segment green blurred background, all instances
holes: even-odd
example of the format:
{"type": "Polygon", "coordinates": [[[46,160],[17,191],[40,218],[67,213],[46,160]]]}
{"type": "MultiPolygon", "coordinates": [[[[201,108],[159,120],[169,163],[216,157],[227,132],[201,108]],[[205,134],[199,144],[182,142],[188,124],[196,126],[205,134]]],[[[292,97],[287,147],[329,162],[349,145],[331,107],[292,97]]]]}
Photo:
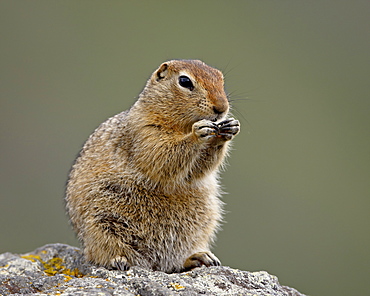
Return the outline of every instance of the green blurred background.
{"type": "Polygon", "coordinates": [[[199,59],[226,72],[226,90],[232,94],[234,114],[241,121],[242,132],[235,140],[227,171],[223,175],[223,185],[228,194],[223,198],[227,205],[226,223],[219,235],[214,251],[225,265],[250,271],[265,270],[278,276],[281,283],[311,295],[368,295],[370,255],[370,170],[369,25],[370,1],[362,1],[100,1],[4,1],[0,1],[0,132],[1,138],[0,155],[1,233],[0,252],[28,252],[44,244],[56,242],[78,245],[64,212],[63,203],[64,187],[69,169],[81,146],[94,128],[107,118],[129,107],[135,100],[151,73],[163,61],[174,58],[199,59]]]}

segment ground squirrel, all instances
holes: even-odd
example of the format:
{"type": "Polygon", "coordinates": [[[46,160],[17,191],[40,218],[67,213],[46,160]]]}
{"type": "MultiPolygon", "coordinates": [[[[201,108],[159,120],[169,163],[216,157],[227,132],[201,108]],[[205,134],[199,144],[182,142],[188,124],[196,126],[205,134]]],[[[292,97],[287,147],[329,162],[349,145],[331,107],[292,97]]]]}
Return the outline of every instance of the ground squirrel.
{"type": "Polygon", "coordinates": [[[73,226],[83,247],[85,258],[92,263],[116,269],[125,270],[134,265],[166,272],[179,272],[203,265],[220,265],[220,261],[210,251],[210,245],[213,241],[221,219],[222,203],[219,199],[218,171],[228,150],[228,143],[239,131],[239,122],[233,118],[228,118],[229,102],[224,90],[224,80],[221,72],[197,60],[172,60],[162,64],[152,75],[138,99],[130,109],[112,117],[100,125],[85,143],[70,172],[66,193],[66,207],[73,226]]]}

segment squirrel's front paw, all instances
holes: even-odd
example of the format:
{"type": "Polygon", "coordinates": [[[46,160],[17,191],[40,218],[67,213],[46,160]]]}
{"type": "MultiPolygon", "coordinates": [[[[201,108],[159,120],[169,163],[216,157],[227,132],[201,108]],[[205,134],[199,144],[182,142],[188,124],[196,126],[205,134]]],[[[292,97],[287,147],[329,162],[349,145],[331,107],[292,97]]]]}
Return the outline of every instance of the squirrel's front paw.
{"type": "Polygon", "coordinates": [[[230,140],[239,133],[240,129],[240,125],[239,121],[233,118],[228,118],[230,119],[227,119],[218,123],[217,126],[219,131],[217,136],[226,140],[230,140]]]}
{"type": "Polygon", "coordinates": [[[221,262],[220,261],[213,253],[209,252],[199,252],[192,255],[188,258],[186,260],[184,264],[184,270],[190,270],[196,267],[199,267],[203,265],[208,266],[206,267],[213,266],[221,266],[221,262]]]}
{"type": "Polygon", "coordinates": [[[204,119],[194,123],[192,128],[193,130],[193,134],[198,138],[203,141],[216,137],[218,133],[218,129],[217,125],[214,122],[204,119]]]}

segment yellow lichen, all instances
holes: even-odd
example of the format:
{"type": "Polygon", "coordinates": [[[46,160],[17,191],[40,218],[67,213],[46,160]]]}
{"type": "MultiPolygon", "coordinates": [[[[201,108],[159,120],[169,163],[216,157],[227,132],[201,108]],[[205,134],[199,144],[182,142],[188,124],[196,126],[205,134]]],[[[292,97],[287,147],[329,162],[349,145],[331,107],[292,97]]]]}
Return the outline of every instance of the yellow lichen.
{"type": "Polygon", "coordinates": [[[172,282],[167,285],[171,288],[175,289],[176,290],[182,290],[186,288],[178,283],[174,283],[172,282]]]}
{"type": "MultiPolygon", "coordinates": [[[[69,276],[79,277],[83,277],[84,275],[80,273],[78,269],[76,268],[72,270],[67,268],[62,264],[64,263],[62,258],[56,257],[51,259],[47,261],[46,262],[42,260],[40,256],[36,255],[25,255],[20,257],[29,260],[33,262],[41,262],[44,268],[44,272],[49,276],[53,276],[57,274],[62,274],[68,276],[69,280],[72,278],[69,276]]],[[[47,251],[42,251],[45,252],[47,251]]]]}
{"type": "Polygon", "coordinates": [[[67,282],[71,280],[73,278],[71,277],[66,275],[62,275],[65,277],[65,280],[63,281],[67,282]]]}
{"type": "Polygon", "coordinates": [[[41,256],[35,255],[24,255],[20,257],[28,260],[29,260],[33,262],[40,261],[42,261],[40,257],[41,256]]]}

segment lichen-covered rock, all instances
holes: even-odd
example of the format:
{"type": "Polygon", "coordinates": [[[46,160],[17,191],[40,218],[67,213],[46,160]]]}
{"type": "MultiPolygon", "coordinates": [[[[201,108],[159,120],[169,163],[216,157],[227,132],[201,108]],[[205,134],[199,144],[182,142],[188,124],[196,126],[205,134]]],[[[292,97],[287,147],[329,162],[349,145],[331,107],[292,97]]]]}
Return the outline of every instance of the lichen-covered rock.
{"type": "Polygon", "coordinates": [[[0,255],[0,295],[117,295],[239,295],[248,295],[252,296],[267,295],[304,295],[289,287],[281,286],[275,276],[270,275],[266,272],[252,272],[242,271],[226,267],[197,268],[189,272],[173,274],[168,274],[161,272],[154,272],[137,267],[132,268],[126,272],[109,270],[101,267],[97,267],[84,262],[81,251],[77,248],[61,244],[50,244],[37,249],[33,252],[22,255],[6,253],[0,255]]]}

